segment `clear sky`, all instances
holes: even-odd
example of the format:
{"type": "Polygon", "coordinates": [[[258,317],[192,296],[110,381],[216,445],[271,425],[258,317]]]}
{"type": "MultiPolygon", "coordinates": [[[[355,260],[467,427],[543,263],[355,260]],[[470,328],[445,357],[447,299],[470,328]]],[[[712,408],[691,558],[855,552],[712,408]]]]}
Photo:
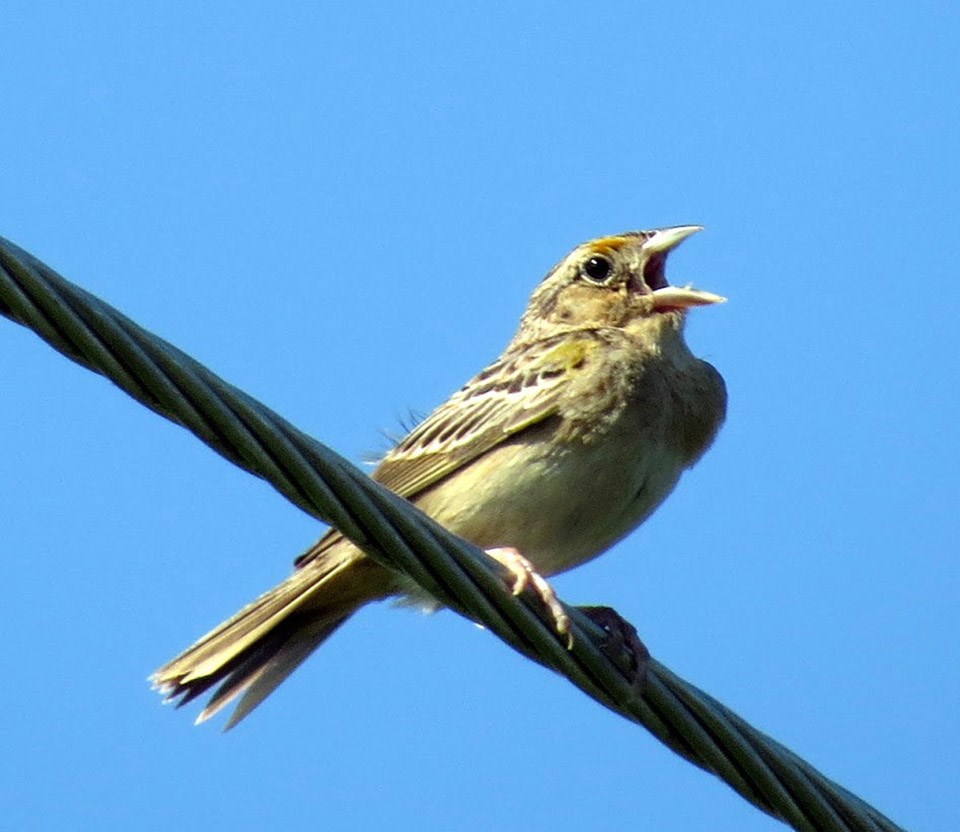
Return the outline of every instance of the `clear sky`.
{"type": "MultiPolygon", "coordinates": [[[[689,343],[723,372],[730,390],[729,421],[716,445],[650,522],[603,558],[554,582],[568,602],[612,604],[635,623],[656,657],[912,830],[960,828],[960,679],[958,235],[960,224],[960,7],[955,3],[643,3],[412,4],[64,3],[4,4],[0,149],[1,232],[356,461],[382,450],[408,411],[427,412],[502,349],[540,276],[579,240],[630,229],[696,222],[707,227],[671,260],[668,276],[729,296],[729,304],[691,313],[689,343]]],[[[383,606],[361,613],[235,732],[191,725],[198,708],[166,709],[144,681],[151,670],[282,576],[320,528],[270,489],[15,325],[0,320],[0,627],[1,827],[20,830],[131,829],[769,830],[779,825],[618,717],[450,612],[428,617],[383,606]]]]}

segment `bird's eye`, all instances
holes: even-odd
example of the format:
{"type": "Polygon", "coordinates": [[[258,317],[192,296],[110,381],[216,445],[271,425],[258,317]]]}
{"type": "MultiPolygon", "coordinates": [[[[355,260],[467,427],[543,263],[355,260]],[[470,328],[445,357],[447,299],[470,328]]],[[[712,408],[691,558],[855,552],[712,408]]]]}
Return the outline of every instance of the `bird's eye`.
{"type": "Polygon", "coordinates": [[[606,257],[600,256],[592,256],[582,265],[582,272],[586,278],[596,283],[603,283],[610,274],[612,270],[612,263],[606,257]]]}

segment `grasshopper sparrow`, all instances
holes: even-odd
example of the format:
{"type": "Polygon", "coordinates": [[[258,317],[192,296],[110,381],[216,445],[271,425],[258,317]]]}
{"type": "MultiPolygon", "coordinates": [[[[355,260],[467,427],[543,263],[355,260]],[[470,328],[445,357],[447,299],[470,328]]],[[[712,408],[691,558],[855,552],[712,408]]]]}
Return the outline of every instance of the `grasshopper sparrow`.
{"type": "MultiPolygon", "coordinates": [[[[556,265],[535,290],[514,337],[500,357],[461,388],[383,458],[372,477],[409,500],[452,531],[482,547],[511,568],[518,593],[530,580],[554,613],[559,633],[565,632],[565,616],[543,577],[565,571],[600,554],[646,519],[710,445],[725,415],[726,389],[717,370],[691,353],[682,336],[687,309],[724,300],[715,294],[667,285],[664,269],[669,252],[700,227],[682,226],[605,237],[581,244],[556,265]]],[[[227,727],[242,719],[363,604],[391,596],[416,596],[416,589],[331,530],[296,561],[296,571],[156,672],[152,679],[164,693],[185,703],[217,684],[221,685],[197,721],[203,721],[243,693],[227,727]]]]}

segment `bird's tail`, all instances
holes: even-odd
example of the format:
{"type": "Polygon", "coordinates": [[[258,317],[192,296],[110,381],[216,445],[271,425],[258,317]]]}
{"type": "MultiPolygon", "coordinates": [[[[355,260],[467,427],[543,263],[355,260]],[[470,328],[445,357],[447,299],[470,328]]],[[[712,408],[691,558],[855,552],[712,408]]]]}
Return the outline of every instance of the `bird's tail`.
{"type": "Polygon", "coordinates": [[[345,555],[342,547],[335,547],[307,563],[284,581],[252,602],[153,674],[150,679],[169,701],[178,700],[178,707],[196,698],[215,685],[220,686],[198,718],[198,723],[214,715],[238,696],[244,694],[225,727],[230,728],[244,718],[282,682],[324,641],[362,605],[392,594],[391,573],[355,550],[345,555]]]}

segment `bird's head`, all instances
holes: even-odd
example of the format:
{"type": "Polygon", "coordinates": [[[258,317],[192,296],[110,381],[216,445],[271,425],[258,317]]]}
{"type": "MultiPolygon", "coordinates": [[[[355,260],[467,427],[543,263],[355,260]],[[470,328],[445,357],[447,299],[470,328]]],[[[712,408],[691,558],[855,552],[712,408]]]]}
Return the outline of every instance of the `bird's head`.
{"type": "Polygon", "coordinates": [[[665,267],[669,253],[693,233],[702,230],[700,226],[677,226],[646,231],[638,231],[600,238],[579,245],[551,270],[534,292],[522,320],[518,337],[525,341],[538,340],[564,330],[604,327],[630,328],[631,324],[643,325],[643,321],[660,319],[679,328],[687,309],[725,301],[720,296],[686,286],[671,286],[666,280],[665,267]]]}

